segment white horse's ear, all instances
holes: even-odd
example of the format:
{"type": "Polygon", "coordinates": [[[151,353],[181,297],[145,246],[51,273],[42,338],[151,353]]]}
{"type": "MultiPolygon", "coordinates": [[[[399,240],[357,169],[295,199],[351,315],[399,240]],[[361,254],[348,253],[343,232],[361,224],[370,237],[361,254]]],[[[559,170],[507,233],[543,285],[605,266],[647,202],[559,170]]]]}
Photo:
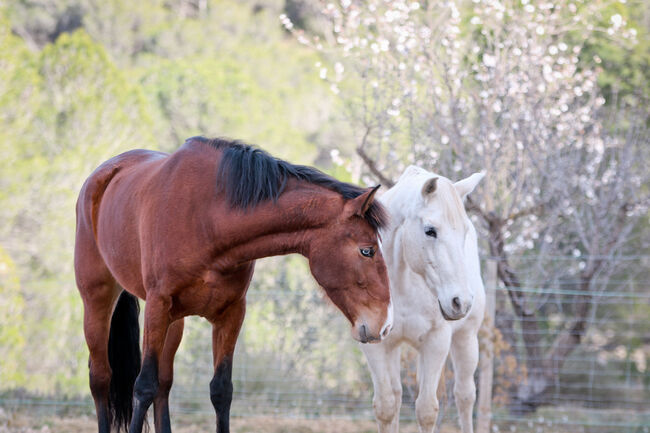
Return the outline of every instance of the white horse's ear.
{"type": "Polygon", "coordinates": [[[423,197],[426,198],[435,192],[435,191],[437,187],[437,183],[438,177],[434,177],[432,178],[427,180],[423,186],[421,192],[423,197]]]}
{"type": "Polygon", "coordinates": [[[467,178],[454,183],[456,190],[461,197],[463,199],[472,192],[485,175],[485,171],[473,174],[467,178]]]}

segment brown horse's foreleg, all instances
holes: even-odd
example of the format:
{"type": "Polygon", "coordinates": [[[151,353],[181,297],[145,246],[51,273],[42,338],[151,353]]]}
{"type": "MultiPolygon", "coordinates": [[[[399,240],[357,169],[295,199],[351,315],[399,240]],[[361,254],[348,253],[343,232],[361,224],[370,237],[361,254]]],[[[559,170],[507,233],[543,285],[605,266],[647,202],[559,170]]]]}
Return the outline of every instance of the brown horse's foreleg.
{"type": "Polygon", "coordinates": [[[112,284],[99,284],[84,291],[84,317],[84,332],[89,351],[89,378],[91,393],[95,402],[99,433],[110,433],[112,419],[109,404],[109,394],[111,378],[111,371],[108,353],[108,345],[112,310],[117,294],[112,284]]]}
{"type": "Polygon", "coordinates": [[[184,326],[184,319],[179,319],[169,326],[164,345],[163,353],[159,367],[159,384],[158,393],[154,401],[154,411],[155,429],[156,433],[171,433],[170,419],[168,401],[169,394],[173,381],[173,365],[174,357],[182,338],[184,326]]]}
{"type": "Polygon", "coordinates": [[[129,433],[141,433],[147,411],[157,394],[159,386],[159,363],[162,357],[166,335],[170,322],[170,315],[171,299],[148,294],[145,306],[145,313],[143,343],[143,361],[141,370],[134,385],[133,414],[129,429],[129,433]]]}
{"type": "Polygon", "coordinates": [[[216,413],[217,423],[217,433],[229,433],[229,417],[233,391],[232,380],[232,366],[234,349],[245,314],[245,299],[233,304],[215,320],[211,320],[213,327],[213,346],[214,376],[210,383],[210,394],[212,403],[216,413]]]}

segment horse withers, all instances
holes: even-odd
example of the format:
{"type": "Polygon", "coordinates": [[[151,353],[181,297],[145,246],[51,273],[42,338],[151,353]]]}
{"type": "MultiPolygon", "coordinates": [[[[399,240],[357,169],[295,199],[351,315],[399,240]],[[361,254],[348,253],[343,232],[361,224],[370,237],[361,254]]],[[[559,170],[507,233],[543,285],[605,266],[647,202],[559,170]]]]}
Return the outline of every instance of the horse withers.
{"type": "Polygon", "coordinates": [[[361,342],[378,342],[390,332],[392,316],[387,272],[378,243],[377,230],[386,225],[386,212],[373,198],[378,187],[366,189],[338,181],[313,168],[287,163],[250,146],[229,140],[194,137],[171,155],[138,149],[117,156],[100,165],[85,182],[78,197],[75,260],[76,281],[84,304],[84,331],[90,354],[90,388],[95,402],[100,433],[108,433],[112,426],[135,433],[141,432],[147,409],[153,402],[156,432],[171,432],[167,399],[173,378],[173,359],[183,334],[183,317],[190,315],[204,316],[212,325],[214,376],[210,384],[210,394],[217,418],[217,432],[228,432],[232,388],[231,375],[235,344],[245,315],[245,294],[250,283],[256,258],[299,252],[307,258],[313,276],[352,325],[352,336],[361,342]],[[142,359],[139,346],[138,298],[145,299],[142,359]]]}
{"type": "Polygon", "coordinates": [[[449,179],[411,165],[402,175],[397,183],[379,199],[389,209],[391,224],[381,230],[382,247],[388,269],[394,310],[394,324],[392,333],[378,345],[362,347],[370,367],[374,388],[373,405],[380,433],[397,433],[402,392],[400,376],[400,346],[404,342],[418,350],[417,366],[418,396],[416,400],[416,418],[421,433],[433,433],[439,410],[436,392],[445,361],[450,352],[455,376],[454,394],[463,433],[472,433],[472,412],[476,391],[473,377],[478,361],[478,332],[484,316],[485,294],[480,272],[476,232],[464,209],[463,200],[475,187],[483,176],[481,172],[453,184],[449,179]]]}

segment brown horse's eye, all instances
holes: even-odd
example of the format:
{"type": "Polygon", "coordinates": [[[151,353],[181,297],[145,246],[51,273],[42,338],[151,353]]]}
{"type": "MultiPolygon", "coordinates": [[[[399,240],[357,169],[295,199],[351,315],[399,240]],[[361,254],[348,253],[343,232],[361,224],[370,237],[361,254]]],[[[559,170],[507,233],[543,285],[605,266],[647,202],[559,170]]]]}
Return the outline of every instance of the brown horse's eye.
{"type": "Polygon", "coordinates": [[[373,257],[375,253],[374,249],[370,247],[366,247],[360,249],[361,254],[366,257],[373,257]]]}

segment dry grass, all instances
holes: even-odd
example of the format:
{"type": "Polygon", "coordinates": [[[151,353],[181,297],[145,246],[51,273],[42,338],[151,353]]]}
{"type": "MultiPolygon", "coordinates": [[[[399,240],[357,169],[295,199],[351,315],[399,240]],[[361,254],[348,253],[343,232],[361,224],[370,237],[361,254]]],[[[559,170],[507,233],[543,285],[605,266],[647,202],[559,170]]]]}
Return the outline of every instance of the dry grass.
{"type": "MultiPolygon", "coordinates": [[[[247,418],[234,418],[231,422],[232,431],[236,433],[375,433],[377,430],[374,421],[357,421],[337,419],[320,419],[314,420],[271,417],[249,417],[247,418]]],[[[30,415],[28,411],[8,412],[0,410],[0,433],[89,433],[96,432],[95,417],[85,415],[81,416],[30,415]]],[[[181,414],[173,416],[172,430],[176,433],[201,433],[215,431],[215,421],[213,416],[201,415],[186,415],[181,414]]],[[[417,427],[412,423],[404,423],[400,431],[404,433],[417,433],[417,427]]],[[[444,427],[440,433],[458,433],[456,429],[444,427]]]]}
{"type": "MultiPolygon", "coordinates": [[[[0,433],[93,433],[97,431],[95,416],[75,409],[59,409],[58,415],[52,412],[52,408],[0,408],[0,433]]],[[[374,421],[366,420],[350,420],[334,418],[304,419],[275,416],[254,416],[231,419],[231,428],[234,433],[375,433],[377,429],[374,421]]],[[[510,423],[501,421],[495,431],[523,433],[628,433],[649,431],[641,427],[615,428],[613,424],[599,426],[565,425],[549,422],[555,419],[541,410],[532,420],[510,423]]],[[[172,430],[176,433],[202,433],[215,431],[215,419],[213,415],[204,413],[198,414],[172,413],[172,430]]],[[[460,433],[453,420],[445,420],[439,433],[460,433]]],[[[401,422],[400,433],[416,433],[418,429],[414,422],[401,422]]],[[[625,421],[617,418],[604,417],[609,423],[625,421]]],[[[645,425],[640,418],[629,418],[630,423],[638,422],[645,425]]],[[[573,416],[572,421],[580,421],[573,416]]],[[[152,427],[149,432],[154,433],[152,427]]]]}

